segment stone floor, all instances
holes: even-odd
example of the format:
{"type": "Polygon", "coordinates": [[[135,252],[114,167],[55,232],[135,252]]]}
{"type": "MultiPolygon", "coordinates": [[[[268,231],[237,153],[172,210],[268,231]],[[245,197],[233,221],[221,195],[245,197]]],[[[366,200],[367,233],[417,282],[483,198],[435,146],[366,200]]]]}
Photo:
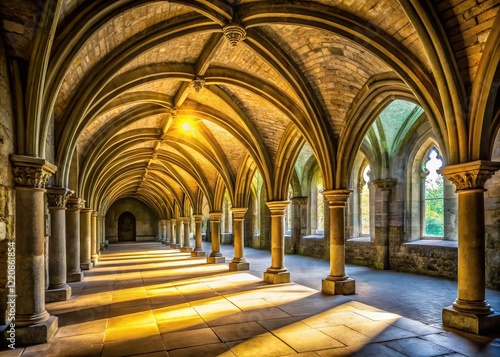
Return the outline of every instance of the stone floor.
{"type": "MultiPolygon", "coordinates": [[[[347,273],[356,280],[357,294],[352,296],[328,296],[319,292],[321,281],[328,273],[328,262],[312,258],[286,255],[285,261],[294,283],[270,286],[262,281],[262,273],[270,264],[269,252],[250,249],[244,250],[252,270],[244,272],[229,272],[226,264],[207,265],[204,258],[195,258],[155,242],[112,244],[102,255],[96,267],[79,283],[71,283],[73,295],[69,301],[47,304],[47,311],[59,317],[59,330],[50,343],[0,352],[0,356],[167,356],[173,357],[195,356],[302,356],[500,356],[500,335],[481,337],[443,330],[440,324],[441,308],[451,303],[456,296],[456,284],[451,281],[353,266],[347,266],[347,273]]],[[[500,311],[500,292],[488,291],[487,298],[493,307],[500,311]]],[[[228,262],[232,257],[232,246],[221,246],[228,262]]]]}

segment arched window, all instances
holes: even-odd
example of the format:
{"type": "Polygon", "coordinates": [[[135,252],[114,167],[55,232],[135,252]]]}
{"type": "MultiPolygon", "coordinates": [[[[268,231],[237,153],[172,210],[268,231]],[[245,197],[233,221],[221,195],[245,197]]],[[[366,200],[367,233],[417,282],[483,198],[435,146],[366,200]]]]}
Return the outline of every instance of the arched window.
{"type": "Polygon", "coordinates": [[[322,194],[323,190],[323,180],[321,175],[318,175],[316,182],[316,186],[318,194],[317,199],[317,233],[323,233],[324,231],[324,198],[322,194]]]}
{"type": "Polygon", "coordinates": [[[370,194],[368,185],[370,181],[370,165],[366,165],[363,171],[359,186],[360,188],[360,235],[366,236],[370,235],[370,194]]]}
{"type": "Polygon", "coordinates": [[[444,164],[438,150],[433,146],[429,151],[423,165],[423,174],[424,176],[422,194],[424,203],[423,206],[422,218],[423,228],[423,235],[427,237],[444,237],[444,186],[443,177],[436,171],[444,164]]]}
{"type": "MultiPolygon", "coordinates": [[[[292,204],[289,204],[286,209],[285,214],[285,234],[287,235],[291,235],[292,225],[292,216],[293,218],[292,204]]],[[[291,200],[294,195],[292,186],[290,184],[288,192],[288,201],[292,201],[291,200]]]]}

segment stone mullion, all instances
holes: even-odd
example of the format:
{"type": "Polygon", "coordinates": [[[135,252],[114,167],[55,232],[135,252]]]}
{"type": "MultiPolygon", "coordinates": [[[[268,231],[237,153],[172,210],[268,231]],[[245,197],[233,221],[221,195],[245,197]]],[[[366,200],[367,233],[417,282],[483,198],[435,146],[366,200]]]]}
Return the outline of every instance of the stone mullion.
{"type": "Polygon", "coordinates": [[[221,222],[223,216],[222,212],[212,212],[208,215],[210,216],[211,232],[211,236],[212,250],[209,257],[207,257],[207,263],[211,264],[218,263],[225,263],[225,257],[223,257],[220,251],[221,222]]]}
{"type": "Polygon", "coordinates": [[[15,318],[16,332],[16,344],[23,344],[46,343],[53,335],[58,328],[57,317],[49,315],[45,308],[45,286],[44,237],[45,185],[50,176],[55,173],[56,167],[42,159],[32,157],[13,155],[11,160],[15,186],[16,241],[15,239],[16,283],[15,291],[16,299],[16,314],[15,318]]]}
{"type": "Polygon", "coordinates": [[[275,284],[278,283],[285,283],[290,282],[290,274],[287,270],[284,264],[284,242],[285,224],[284,217],[286,208],[288,207],[289,201],[272,201],[266,203],[270,210],[271,216],[271,265],[264,274],[264,281],[275,284]]]}
{"type": "Polygon", "coordinates": [[[472,162],[444,167],[440,172],[455,185],[458,195],[458,285],[457,298],[452,305],[443,309],[443,325],[474,333],[481,334],[500,329],[500,314],[494,312],[485,299],[485,233],[484,210],[484,184],[500,167],[500,163],[480,161],[472,162]]]}
{"type": "Polygon", "coordinates": [[[330,273],[328,277],[322,280],[322,291],[328,294],[336,295],[338,294],[347,295],[355,293],[355,281],[345,274],[345,208],[349,197],[352,191],[348,190],[326,190],[322,192],[324,196],[328,201],[330,221],[329,237],[330,245],[330,273]]]}
{"type": "Polygon", "coordinates": [[[51,221],[51,232],[49,240],[49,284],[48,289],[45,294],[45,302],[63,301],[68,300],[71,295],[71,288],[67,283],[66,248],[66,205],[68,197],[74,192],[61,187],[55,188],[52,187],[47,189],[47,198],[51,221]]]}
{"type": "Polygon", "coordinates": [[[203,215],[194,215],[195,225],[195,247],[191,254],[192,257],[205,257],[206,255],[202,248],[202,223],[203,215]]]}
{"type": "Polygon", "coordinates": [[[247,207],[239,208],[232,207],[233,218],[234,251],[234,257],[229,265],[229,270],[234,271],[249,270],[249,264],[246,260],[244,256],[244,223],[247,207]]]}

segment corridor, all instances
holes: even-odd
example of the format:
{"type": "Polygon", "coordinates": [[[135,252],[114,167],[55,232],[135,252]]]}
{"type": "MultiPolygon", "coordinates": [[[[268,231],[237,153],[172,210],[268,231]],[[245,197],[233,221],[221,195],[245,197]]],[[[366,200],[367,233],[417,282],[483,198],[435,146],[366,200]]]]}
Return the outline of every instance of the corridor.
{"type": "MultiPolygon", "coordinates": [[[[47,311],[59,317],[59,330],[50,343],[0,352],[0,356],[201,356],[303,356],[500,356],[500,335],[488,338],[443,331],[440,324],[439,306],[451,303],[456,295],[456,283],[449,281],[386,271],[377,271],[362,267],[347,266],[347,273],[356,279],[358,290],[354,296],[329,296],[318,291],[323,277],[328,272],[328,262],[301,256],[285,256],[293,283],[273,285],[262,282],[262,274],[270,262],[269,252],[246,248],[245,252],[250,264],[250,271],[229,272],[226,264],[205,264],[206,258],[196,258],[156,242],[111,244],[102,254],[97,266],[85,275],[84,281],[71,284],[73,294],[69,301],[47,304],[47,311]],[[422,301],[422,296],[428,296],[428,301],[422,301]]],[[[500,292],[487,291],[487,298],[493,307],[500,309],[500,292]]],[[[232,246],[222,246],[221,252],[228,259],[232,258],[232,246]]]]}

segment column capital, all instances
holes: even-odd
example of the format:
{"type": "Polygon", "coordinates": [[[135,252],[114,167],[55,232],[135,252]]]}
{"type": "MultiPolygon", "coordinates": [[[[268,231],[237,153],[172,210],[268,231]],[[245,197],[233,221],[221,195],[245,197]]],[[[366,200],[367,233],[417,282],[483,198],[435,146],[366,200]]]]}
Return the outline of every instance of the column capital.
{"type": "Polygon", "coordinates": [[[52,175],[57,171],[57,167],[44,159],[29,156],[15,155],[11,155],[10,159],[11,161],[14,180],[16,187],[40,188],[44,188],[46,183],[50,177],[52,175]]]}
{"type": "Polygon", "coordinates": [[[69,197],[66,204],[67,209],[76,209],[80,210],[80,209],[84,208],[85,202],[83,199],[75,197],[69,197]]]}
{"type": "Polygon", "coordinates": [[[443,167],[440,171],[440,173],[451,181],[456,187],[456,191],[478,189],[484,189],[484,183],[495,174],[496,170],[500,170],[500,162],[495,162],[479,160],[476,161],[443,167]]]}
{"type": "Polygon", "coordinates": [[[92,211],[92,217],[98,217],[98,212],[96,211],[92,211]]]}
{"type": "Polygon", "coordinates": [[[186,222],[189,223],[190,221],[190,217],[179,217],[179,218],[182,222],[186,222]]]}
{"type": "Polygon", "coordinates": [[[266,202],[266,204],[269,208],[271,212],[271,216],[284,216],[286,208],[287,208],[290,202],[291,201],[269,201],[271,202],[266,202]]]}
{"type": "Polygon", "coordinates": [[[201,215],[193,215],[195,222],[199,223],[202,222],[203,216],[204,215],[199,214],[201,215]]]}
{"type": "Polygon", "coordinates": [[[93,210],[92,208],[81,208],[81,212],[83,213],[87,213],[92,214],[93,210]]]}
{"type": "Polygon", "coordinates": [[[298,196],[296,197],[292,197],[291,200],[292,204],[299,205],[307,205],[309,201],[309,197],[303,196],[298,196]]]}
{"type": "Polygon", "coordinates": [[[322,193],[324,197],[328,200],[329,206],[330,207],[345,207],[348,200],[352,192],[352,190],[340,189],[338,190],[324,190],[322,193]]]}
{"type": "Polygon", "coordinates": [[[47,195],[47,199],[49,208],[66,208],[67,202],[69,198],[74,192],[66,188],[62,187],[48,187],[46,190],[47,195]]]}
{"type": "Polygon", "coordinates": [[[247,207],[232,207],[231,210],[233,214],[234,219],[237,220],[243,220],[248,209],[247,207]]]}
{"type": "Polygon", "coordinates": [[[394,187],[397,182],[397,180],[396,179],[386,178],[388,179],[384,179],[374,180],[373,183],[377,188],[383,191],[389,191],[394,187]]]}
{"type": "Polygon", "coordinates": [[[222,219],[223,215],[223,213],[221,212],[210,212],[209,214],[210,220],[211,222],[216,221],[220,221],[222,219]]]}

